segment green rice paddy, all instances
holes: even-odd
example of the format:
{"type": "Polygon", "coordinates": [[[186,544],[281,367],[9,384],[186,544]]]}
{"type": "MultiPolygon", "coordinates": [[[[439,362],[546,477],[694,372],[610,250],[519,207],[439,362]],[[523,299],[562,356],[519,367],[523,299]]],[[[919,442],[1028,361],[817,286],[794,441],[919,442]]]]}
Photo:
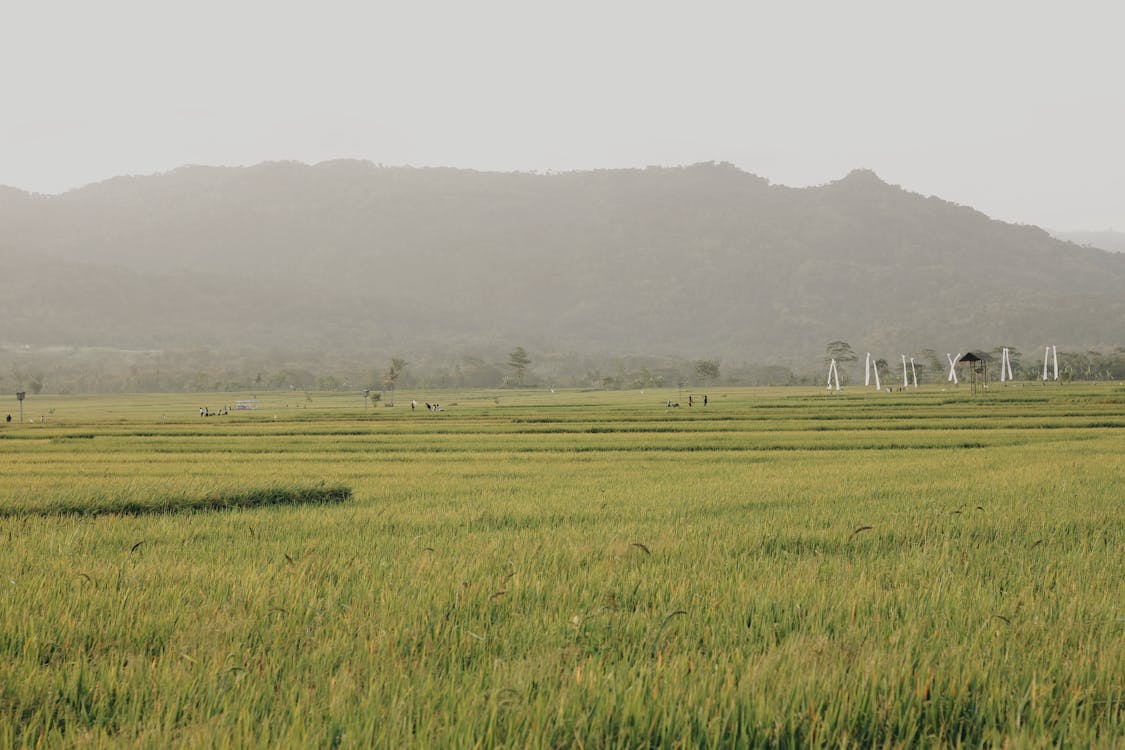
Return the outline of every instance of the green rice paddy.
{"type": "Polygon", "coordinates": [[[953,389],[829,396],[819,389],[712,389],[708,406],[687,407],[677,392],[494,391],[398,394],[398,406],[366,408],[358,394],[259,394],[260,409],[201,419],[198,408],[234,402],[231,394],[28,398],[24,424],[0,424],[0,747],[568,747],[1121,746],[1125,741],[1125,387],[1017,384],[980,398],[953,389]]]}

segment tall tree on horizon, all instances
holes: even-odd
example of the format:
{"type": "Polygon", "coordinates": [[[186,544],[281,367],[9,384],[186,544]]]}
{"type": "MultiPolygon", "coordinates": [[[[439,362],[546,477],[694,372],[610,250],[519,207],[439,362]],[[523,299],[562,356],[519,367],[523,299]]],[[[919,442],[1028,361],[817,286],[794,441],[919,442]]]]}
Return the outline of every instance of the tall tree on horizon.
{"type": "Polygon", "coordinates": [[[400,358],[392,358],[387,371],[384,377],[384,381],[387,385],[390,392],[389,406],[394,406],[394,393],[397,382],[408,365],[407,360],[400,358]]]}
{"type": "Polygon", "coordinates": [[[509,355],[509,359],[508,366],[514,371],[513,379],[516,385],[523,385],[527,371],[532,361],[523,346],[517,346],[509,355]]]}
{"type": "Polygon", "coordinates": [[[847,384],[850,379],[844,366],[858,360],[858,357],[848,342],[840,340],[836,340],[831,342],[827,345],[824,360],[825,367],[829,365],[832,359],[835,359],[837,363],[837,372],[841,384],[847,384]]]}
{"type": "Polygon", "coordinates": [[[706,386],[709,382],[718,381],[720,369],[720,364],[718,360],[697,360],[695,363],[695,373],[701,385],[706,386]]]}

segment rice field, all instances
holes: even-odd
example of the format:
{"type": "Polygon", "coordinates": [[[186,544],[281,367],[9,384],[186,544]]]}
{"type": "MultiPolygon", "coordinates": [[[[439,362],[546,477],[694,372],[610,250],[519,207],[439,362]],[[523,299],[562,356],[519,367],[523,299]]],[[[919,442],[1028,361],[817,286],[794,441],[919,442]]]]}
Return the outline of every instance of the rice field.
{"type": "Polygon", "coordinates": [[[233,403],[233,394],[28,398],[24,422],[0,425],[0,747],[649,747],[1042,746],[1119,747],[1125,744],[1125,386],[1015,384],[976,399],[963,390],[827,395],[820,389],[712,389],[709,405],[688,407],[678,392],[537,391],[399,392],[397,407],[366,407],[358,394],[258,394],[260,409],[201,419],[198,407],[233,403]]]}

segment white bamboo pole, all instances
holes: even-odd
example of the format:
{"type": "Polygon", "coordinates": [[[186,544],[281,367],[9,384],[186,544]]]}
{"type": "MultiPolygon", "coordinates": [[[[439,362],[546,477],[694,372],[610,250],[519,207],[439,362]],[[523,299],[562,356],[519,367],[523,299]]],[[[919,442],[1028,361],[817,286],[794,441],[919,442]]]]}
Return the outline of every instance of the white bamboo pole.
{"type": "Polygon", "coordinates": [[[1043,369],[1043,373],[1042,377],[1043,381],[1047,381],[1048,377],[1048,363],[1050,352],[1051,347],[1048,345],[1046,348],[1045,353],[1043,369]]]}
{"type": "Polygon", "coordinates": [[[903,388],[905,389],[909,386],[908,379],[907,365],[906,358],[905,354],[902,355],[903,373],[903,388]]]}
{"type": "Polygon", "coordinates": [[[1052,346],[1053,370],[1053,378],[1056,382],[1059,377],[1058,365],[1057,350],[1057,346],[1052,346]]]}
{"type": "Polygon", "coordinates": [[[911,373],[913,382],[913,386],[915,389],[918,387],[915,366],[915,361],[913,357],[910,358],[911,373]]]}
{"type": "Polygon", "coordinates": [[[871,373],[871,355],[868,351],[866,356],[865,371],[865,387],[870,385],[871,373]]]}
{"type": "Polygon", "coordinates": [[[875,386],[878,391],[881,391],[881,387],[878,369],[877,361],[873,361],[873,368],[875,380],[875,386]]]}

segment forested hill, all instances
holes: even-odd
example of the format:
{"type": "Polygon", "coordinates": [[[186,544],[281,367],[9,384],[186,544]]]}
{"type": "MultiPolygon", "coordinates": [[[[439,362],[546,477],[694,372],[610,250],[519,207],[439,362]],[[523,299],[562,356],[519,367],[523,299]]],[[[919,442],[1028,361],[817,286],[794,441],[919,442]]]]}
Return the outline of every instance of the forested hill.
{"type": "Polygon", "coordinates": [[[1125,256],[1061,242],[1036,227],[1002,224],[974,210],[886,184],[870,171],[856,171],[828,185],[799,189],[780,186],[726,164],[548,174],[380,167],[365,162],[341,161],[318,164],[268,163],[246,168],[185,167],[162,175],[116,178],[53,197],[0,188],[0,257],[10,281],[0,301],[0,341],[48,345],[86,345],[149,348],[253,346],[294,353],[346,348],[378,351],[458,351],[519,344],[556,351],[664,354],[793,363],[813,360],[836,338],[870,351],[964,350],[998,345],[1084,347],[1125,344],[1125,256]]]}

